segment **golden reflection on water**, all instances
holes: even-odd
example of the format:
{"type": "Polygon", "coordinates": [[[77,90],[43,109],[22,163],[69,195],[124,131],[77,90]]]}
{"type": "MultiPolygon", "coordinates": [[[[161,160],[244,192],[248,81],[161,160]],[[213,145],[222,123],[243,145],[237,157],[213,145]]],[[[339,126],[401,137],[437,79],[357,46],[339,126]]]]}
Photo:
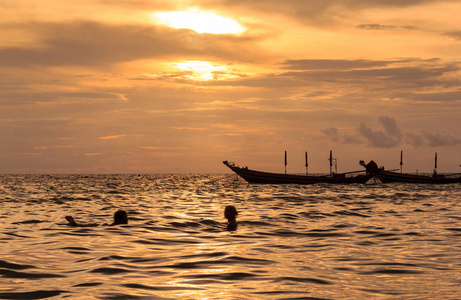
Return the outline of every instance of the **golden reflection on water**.
{"type": "Polygon", "coordinates": [[[453,298],[460,293],[461,271],[459,264],[460,186],[441,187],[377,186],[253,186],[233,181],[222,175],[190,177],[176,175],[159,177],[138,176],[122,177],[73,178],[68,182],[60,180],[61,189],[52,191],[48,186],[58,184],[49,178],[45,184],[39,180],[28,186],[27,193],[8,183],[0,185],[0,191],[4,196],[0,226],[0,274],[2,282],[1,292],[26,292],[43,290],[62,291],[60,297],[80,298],[84,295],[95,299],[140,296],[155,296],[178,299],[245,299],[311,297],[332,299],[445,298],[453,298]],[[222,210],[228,204],[235,204],[239,212],[237,231],[227,232],[222,210]],[[129,212],[130,222],[127,226],[110,227],[101,225],[111,223],[113,211],[122,207],[129,212]],[[63,217],[72,214],[78,221],[99,224],[94,227],[69,227],[63,217]]]}

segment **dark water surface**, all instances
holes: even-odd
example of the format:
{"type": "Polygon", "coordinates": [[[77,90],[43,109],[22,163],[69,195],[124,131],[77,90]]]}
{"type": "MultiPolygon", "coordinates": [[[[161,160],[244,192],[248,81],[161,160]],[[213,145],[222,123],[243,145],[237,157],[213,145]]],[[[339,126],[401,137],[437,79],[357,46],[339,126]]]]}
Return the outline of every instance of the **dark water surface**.
{"type": "Polygon", "coordinates": [[[0,175],[0,299],[165,299],[457,299],[461,297],[461,185],[418,185],[396,184],[345,185],[249,185],[231,175],[104,175],[87,176],[77,175],[37,176],[0,175]],[[234,204],[239,211],[239,228],[232,232],[226,230],[223,210],[227,204],[234,204]],[[127,209],[130,219],[128,226],[106,227],[117,209],[127,209]],[[78,221],[100,225],[85,227],[69,227],[63,216],[71,214],[78,221]]]}

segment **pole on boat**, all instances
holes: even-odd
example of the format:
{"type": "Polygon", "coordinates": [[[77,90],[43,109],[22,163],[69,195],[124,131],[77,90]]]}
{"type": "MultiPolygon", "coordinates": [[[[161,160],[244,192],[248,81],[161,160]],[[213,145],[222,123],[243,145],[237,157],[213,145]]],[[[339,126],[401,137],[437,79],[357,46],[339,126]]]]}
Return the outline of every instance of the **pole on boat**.
{"type": "Polygon", "coordinates": [[[402,174],[403,159],[403,152],[401,149],[400,160],[400,171],[402,174]]]}
{"type": "Polygon", "coordinates": [[[285,163],[284,161],[285,169],[285,175],[286,173],[287,159],[287,152],[285,149],[285,163]]]}
{"type": "Polygon", "coordinates": [[[434,171],[434,175],[437,175],[437,151],[435,154],[435,158],[434,171]]]}
{"type": "Polygon", "coordinates": [[[308,155],[306,150],[305,155],[305,162],[306,172],[306,176],[308,176],[308,155]]]}
{"type": "Polygon", "coordinates": [[[329,165],[330,163],[330,177],[332,174],[332,160],[333,162],[332,155],[332,150],[330,150],[329,165]]]}

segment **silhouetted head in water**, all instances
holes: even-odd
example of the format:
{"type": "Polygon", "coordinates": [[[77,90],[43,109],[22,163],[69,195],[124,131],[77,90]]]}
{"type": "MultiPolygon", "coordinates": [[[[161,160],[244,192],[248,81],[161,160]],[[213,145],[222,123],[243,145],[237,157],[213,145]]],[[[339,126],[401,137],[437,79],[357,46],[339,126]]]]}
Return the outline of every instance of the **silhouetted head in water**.
{"type": "Polygon", "coordinates": [[[72,216],[65,216],[65,218],[69,223],[70,226],[78,226],[78,224],[77,224],[72,216]]]}
{"type": "MultiPolygon", "coordinates": [[[[119,210],[114,213],[114,222],[108,226],[111,226],[124,224],[128,224],[128,219],[127,212],[123,210],[119,210]]],[[[68,221],[70,226],[86,226],[84,227],[93,226],[99,226],[96,224],[85,224],[77,223],[72,216],[65,216],[65,219],[68,221]]]]}
{"type": "Polygon", "coordinates": [[[128,224],[128,219],[127,212],[123,210],[119,210],[114,213],[114,221],[111,225],[111,226],[116,225],[124,224],[128,224]]]}
{"type": "Polygon", "coordinates": [[[236,218],[238,214],[237,210],[233,205],[229,205],[225,207],[224,213],[224,217],[228,220],[227,229],[230,230],[235,230],[237,227],[237,222],[236,218]]]}

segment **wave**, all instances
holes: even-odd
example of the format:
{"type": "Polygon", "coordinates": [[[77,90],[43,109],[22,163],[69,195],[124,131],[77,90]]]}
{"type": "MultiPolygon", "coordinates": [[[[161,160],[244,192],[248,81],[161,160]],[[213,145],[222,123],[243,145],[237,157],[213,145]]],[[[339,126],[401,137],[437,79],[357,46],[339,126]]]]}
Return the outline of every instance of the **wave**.
{"type": "Polygon", "coordinates": [[[461,184],[439,187],[415,185],[330,186],[250,185],[220,174],[213,175],[112,175],[0,176],[0,192],[2,199],[0,250],[0,279],[3,283],[0,298],[9,299],[69,298],[122,299],[216,299],[233,298],[240,299],[263,298],[288,299],[367,299],[392,297],[456,299],[461,292],[461,267],[458,253],[461,215],[461,184]],[[70,227],[62,217],[68,215],[97,224],[109,223],[117,209],[129,211],[129,224],[125,226],[70,227]],[[235,205],[239,211],[237,231],[227,232],[223,212],[225,205],[235,205]]]}
{"type": "Polygon", "coordinates": [[[58,290],[36,290],[38,291],[22,292],[0,292],[0,298],[3,299],[40,299],[53,297],[58,296],[63,293],[65,293],[68,291],[58,290]]]}

